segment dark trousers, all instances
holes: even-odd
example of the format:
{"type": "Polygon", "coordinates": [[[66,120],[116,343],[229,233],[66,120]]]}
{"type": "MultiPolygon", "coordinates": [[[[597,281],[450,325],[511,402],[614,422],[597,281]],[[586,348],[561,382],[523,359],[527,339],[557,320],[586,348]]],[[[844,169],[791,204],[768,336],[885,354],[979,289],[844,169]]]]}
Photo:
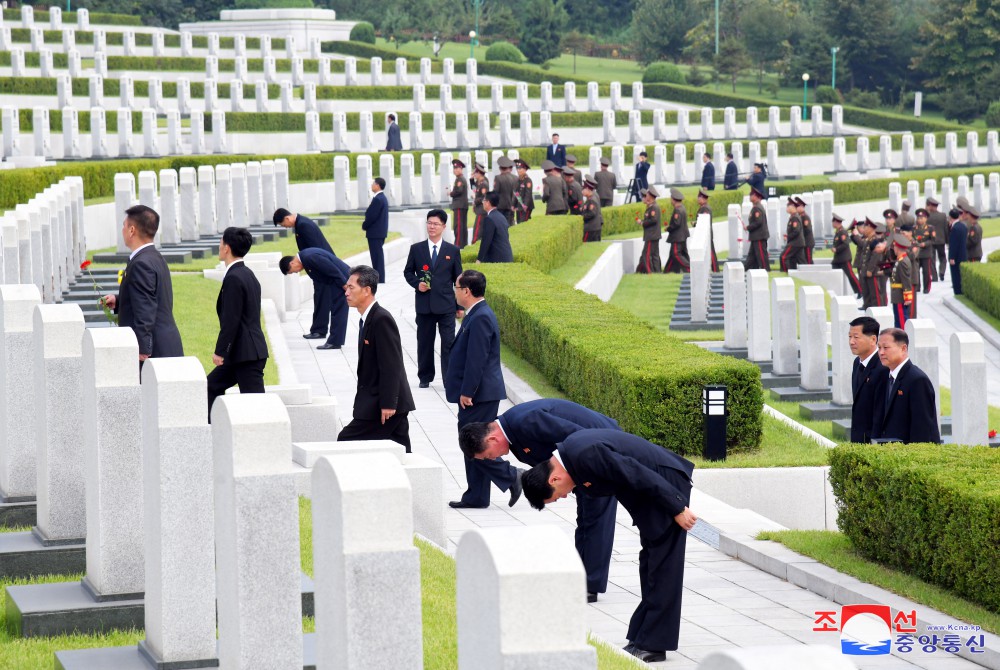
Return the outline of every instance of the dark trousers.
{"type": "Polygon", "coordinates": [[[207,387],[209,420],[211,424],[211,408],[216,398],[224,394],[231,387],[238,385],[240,393],[265,393],[263,375],[266,359],[233,363],[225,363],[214,368],[207,376],[207,387]]]}
{"type": "Polygon", "coordinates": [[[380,419],[371,420],[355,418],[343,428],[337,437],[337,441],[391,440],[403,445],[407,453],[411,453],[411,445],[408,430],[408,412],[397,412],[383,424],[380,419]]]}
{"type": "Polygon", "coordinates": [[[518,208],[516,211],[516,223],[518,224],[523,223],[530,220],[533,212],[533,208],[529,209],[518,208]]]}
{"type": "Polygon", "coordinates": [[[587,593],[606,593],[609,576],[609,567],[612,553],[616,519],[617,501],[615,497],[596,497],[584,495],[576,495],[577,509],[577,527],[575,533],[575,545],[584,565],[587,576],[587,593]]]}
{"type": "Polygon", "coordinates": [[[686,242],[682,242],[670,243],[670,248],[668,260],[663,270],[666,273],[686,273],[690,272],[690,260],[686,242]]]}
{"type": "Polygon", "coordinates": [[[331,313],[331,294],[334,289],[332,285],[314,282],[313,287],[314,293],[313,298],[314,310],[312,323],[310,329],[310,333],[326,336],[328,332],[331,313]]]}
{"type": "Polygon", "coordinates": [[[609,207],[613,205],[613,198],[601,198],[601,204],[602,208],[607,207],[609,207]]]}
{"type": "MultiPolygon", "coordinates": [[[[502,458],[490,459],[464,459],[467,482],[467,490],[462,494],[461,501],[470,505],[482,507],[488,506],[490,502],[490,484],[492,480],[502,491],[507,491],[513,484],[517,476],[517,469],[502,458]]],[[[458,414],[458,428],[460,429],[468,423],[477,422],[489,423],[496,419],[499,407],[499,400],[474,404],[467,408],[460,408],[458,414]]]]}
{"type": "Polygon", "coordinates": [[[644,242],[641,257],[635,273],[642,273],[646,274],[659,273],[661,269],[661,263],[659,253],[659,240],[648,240],[644,242]]]}
{"type": "Polygon", "coordinates": [[[447,374],[448,364],[451,348],[455,338],[455,312],[445,314],[416,314],[417,339],[418,377],[420,382],[430,383],[435,378],[434,353],[435,327],[439,331],[441,342],[441,379],[445,378],[447,374]]]}
{"type": "Polygon", "coordinates": [[[939,245],[935,245],[934,248],[938,261],[939,270],[938,272],[939,280],[943,282],[945,274],[945,268],[949,266],[945,245],[941,244],[939,245]]]}
{"type": "Polygon", "coordinates": [[[470,244],[476,243],[480,239],[482,223],[485,218],[485,213],[476,213],[474,221],[472,238],[470,244]]]}
{"type": "Polygon", "coordinates": [[[461,249],[468,245],[468,228],[467,224],[468,208],[460,208],[458,209],[453,209],[453,230],[455,237],[454,245],[461,249]]]}
{"type": "Polygon", "coordinates": [[[961,266],[961,262],[956,261],[954,265],[949,265],[953,287],[954,295],[962,295],[961,266]]]}
{"type": "Polygon", "coordinates": [[[367,238],[372,263],[372,267],[379,273],[379,283],[385,283],[386,279],[383,246],[385,238],[367,238]]]}
{"type": "Polygon", "coordinates": [[[507,220],[509,226],[515,225],[515,215],[513,209],[499,209],[499,210],[507,220]]]}
{"type": "Polygon", "coordinates": [[[780,257],[780,268],[781,272],[786,272],[797,269],[801,248],[786,246],[780,257]]]}
{"type": "Polygon", "coordinates": [[[601,229],[596,231],[583,231],[583,242],[597,242],[601,241],[602,235],[601,229]]]}
{"type": "Polygon", "coordinates": [[[894,323],[895,327],[901,329],[905,328],[905,323],[910,317],[910,306],[902,303],[894,303],[891,305],[894,318],[894,323]]]}
{"type": "Polygon", "coordinates": [[[719,268],[718,259],[716,251],[714,244],[714,239],[712,239],[710,243],[711,243],[711,272],[719,272],[719,268]]]}
{"type": "Polygon", "coordinates": [[[813,247],[808,246],[804,248],[805,258],[805,264],[813,264],[813,247]]]}
{"type": "Polygon", "coordinates": [[[744,264],[746,270],[759,269],[770,270],[769,260],[766,240],[753,240],[749,242],[750,245],[747,258],[744,264]]]}
{"type": "MultiPolygon", "coordinates": [[[[673,521],[664,537],[648,538],[640,527],[641,548],[639,558],[641,601],[631,618],[626,638],[641,649],[656,651],[676,650],[678,646],[683,584],[684,560],[687,532],[673,521]]],[[[691,484],[682,474],[673,472],[664,476],[672,481],[676,487],[689,496],[691,484]]]]}
{"type": "Polygon", "coordinates": [[[861,285],[850,263],[843,263],[835,262],[830,265],[834,269],[841,269],[848,280],[851,289],[857,296],[861,296],[861,285]]]}
{"type": "Polygon", "coordinates": [[[885,288],[882,282],[882,277],[864,277],[863,282],[866,288],[865,301],[863,305],[863,309],[876,306],[884,306],[886,302],[885,288]]]}
{"type": "Polygon", "coordinates": [[[929,293],[931,289],[932,284],[936,279],[936,273],[933,266],[934,261],[933,256],[928,256],[919,258],[920,272],[923,293],[929,293]]]}
{"type": "Polygon", "coordinates": [[[345,345],[348,319],[350,309],[348,305],[343,291],[332,285],[328,285],[328,298],[330,313],[330,334],[326,343],[339,347],[345,345]]]}

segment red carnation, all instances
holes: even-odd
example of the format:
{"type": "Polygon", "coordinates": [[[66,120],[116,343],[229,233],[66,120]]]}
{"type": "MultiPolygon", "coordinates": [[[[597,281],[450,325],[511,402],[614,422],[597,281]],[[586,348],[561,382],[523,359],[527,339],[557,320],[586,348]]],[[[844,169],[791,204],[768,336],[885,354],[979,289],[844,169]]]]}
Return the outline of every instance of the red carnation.
{"type": "Polygon", "coordinates": [[[80,267],[81,271],[86,269],[91,265],[92,261],[88,260],[86,260],[81,263],[80,267]]]}
{"type": "Polygon", "coordinates": [[[428,271],[429,270],[429,266],[425,264],[422,268],[424,271],[428,271]]]}
{"type": "Polygon", "coordinates": [[[988,437],[992,439],[993,437],[994,439],[997,435],[997,431],[995,430],[990,430],[988,434],[988,437]]]}

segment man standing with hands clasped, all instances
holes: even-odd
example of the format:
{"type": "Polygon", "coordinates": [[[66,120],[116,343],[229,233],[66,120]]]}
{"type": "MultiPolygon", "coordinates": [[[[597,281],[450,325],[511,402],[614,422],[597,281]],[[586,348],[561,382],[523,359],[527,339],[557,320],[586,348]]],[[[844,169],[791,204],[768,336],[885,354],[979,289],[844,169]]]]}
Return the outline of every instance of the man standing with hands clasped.
{"type": "Polygon", "coordinates": [[[388,234],[388,202],[384,192],[386,181],[380,177],[376,177],[370,187],[374,195],[366,210],[362,228],[366,233],[372,265],[378,274],[380,283],[385,283],[386,279],[383,246],[388,234]]]}

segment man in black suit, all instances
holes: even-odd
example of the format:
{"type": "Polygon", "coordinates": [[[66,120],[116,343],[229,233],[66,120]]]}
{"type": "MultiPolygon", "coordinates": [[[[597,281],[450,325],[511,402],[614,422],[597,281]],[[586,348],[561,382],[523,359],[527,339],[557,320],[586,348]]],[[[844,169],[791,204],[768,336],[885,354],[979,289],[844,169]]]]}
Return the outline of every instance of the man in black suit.
{"type": "MultiPolygon", "coordinates": [[[[558,444],[579,430],[599,428],[619,430],[618,423],[613,419],[576,403],[560,399],[539,399],[518,404],[489,423],[470,423],[462,428],[459,435],[460,446],[467,458],[494,459],[511,453],[521,462],[534,466],[550,459],[558,444]]],[[[577,495],[577,526],[575,536],[576,547],[587,573],[588,602],[596,602],[598,593],[606,592],[613,545],[617,502],[613,496],[598,497],[577,495]]]]}
{"type": "Polygon", "coordinates": [[[407,414],[415,408],[405,372],[401,343],[398,328],[391,314],[376,302],[375,295],[379,281],[378,273],[371,267],[362,265],[350,268],[348,280],[344,288],[348,304],[361,314],[358,339],[359,353],[357,373],[357,388],[352,421],[344,427],[338,436],[337,441],[348,441],[390,439],[405,446],[407,453],[411,451],[407,414]]]}
{"type": "Polygon", "coordinates": [[[734,158],[732,153],[726,153],[726,166],[724,180],[724,190],[734,190],[739,188],[740,184],[739,185],[738,169],[735,163],[734,158]]]}
{"type": "Polygon", "coordinates": [[[449,356],[455,336],[455,324],[456,308],[454,283],[462,272],[460,253],[458,248],[442,239],[447,222],[447,215],[442,209],[434,209],[427,213],[427,240],[412,245],[403,271],[404,278],[415,290],[415,304],[417,335],[418,378],[420,388],[428,388],[435,375],[434,354],[435,328],[439,330],[441,342],[440,350],[442,378],[447,376],[449,356]]]}
{"type": "Polygon", "coordinates": [[[265,393],[263,375],[268,353],[266,340],[260,325],[261,291],[260,284],[252,271],[242,262],[253,243],[253,236],[246,228],[230,227],[224,231],[219,248],[219,259],[227,264],[216,307],[220,329],[212,359],[215,367],[207,376],[209,422],[211,422],[211,408],[216,398],[235,385],[239,386],[240,393],[265,393]]]}
{"type": "Polygon", "coordinates": [[[879,323],[873,318],[865,316],[854,319],[850,324],[848,338],[851,351],[856,357],[853,365],[852,380],[853,399],[851,423],[851,443],[869,443],[872,437],[874,416],[877,398],[884,394],[884,384],[888,371],[882,364],[878,354],[879,323]]]}
{"type": "Polygon", "coordinates": [[[373,267],[379,275],[379,283],[385,283],[385,267],[383,249],[383,245],[388,234],[388,202],[384,192],[386,182],[382,177],[375,177],[370,190],[375,194],[366,210],[362,228],[365,231],[373,267]]]}
{"type": "Polygon", "coordinates": [[[400,134],[400,130],[394,114],[389,114],[387,118],[387,142],[386,151],[402,151],[403,149],[400,134]]]}
{"type": "Polygon", "coordinates": [[[701,181],[701,187],[706,190],[714,190],[715,186],[715,167],[711,160],[711,155],[707,152],[703,154],[703,163],[704,163],[701,181]]]}
{"type": "Polygon", "coordinates": [[[173,298],[171,277],[167,263],[156,249],[154,242],[160,218],[157,212],[143,204],[127,209],[122,229],[123,240],[131,253],[122,277],[118,294],[103,296],[103,302],[118,315],[118,326],[133,328],[138,342],[140,363],[150,357],[178,357],[184,355],[181,338],[172,313],[173,298]]]}
{"type": "Polygon", "coordinates": [[[495,191],[491,191],[485,197],[483,203],[487,215],[483,223],[477,262],[488,263],[506,263],[513,262],[513,255],[509,239],[508,224],[506,217],[496,208],[500,197],[495,191]]]}
{"type": "Polygon", "coordinates": [[[566,147],[558,143],[560,138],[559,134],[552,134],[552,143],[547,147],[546,158],[560,168],[564,167],[566,164],[566,147]]]}
{"type": "Polygon", "coordinates": [[[949,214],[951,222],[950,231],[948,239],[948,259],[954,295],[962,295],[961,264],[968,261],[967,244],[968,228],[965,223],[960,217],[960,212],[954,208],[949,214]]]}
{"type": "Polygon", "coordinates": [[[877,395],[876,418],[873,438],[886,442],[919,443],[940,443],[935,390],[928,376],[908,359],[908,336],[902,329],[888,328],[881,332],[879,339],[879,354],[882,363],[889,371],[884,383],[885,392],[877,395]]]}
{"type": "Polygon", "coordinates": [[[321,292],[326,298],[325,308],[330,314],[330,334],[326,342],[316,348],[322,350],[341,349],[346,340],[347,322],[349,307],[343,290],[349,275],[349,266],[332,252],[315,247],[301,250],[296,256],[287,256],[280,259],[279,268],[284,275],[297,274],[304,269],[313,282],[314,293],[321,292]]]}
{"type": "MultiPolygon", "coordinates": [[[[329,243],[317,224],[312,220],[304,216],[289,212],[286,208],[278,208],[273,215],[273,221],[276,226],[293,229],[298,251],[309,248],[319,248],[334,253],[329,243]]],[[[321,283],[314,283],[313,305],[314,303],[313,319],[309,333],[302,335],[306,339],[321,339],[326,337],[331,328],[330,322],[333,297],[327,289],[328,285],[321,283]]],[[[341,294],[343,283],[335,287],[334,293],[341,294]]]]}
{"type": "Polygon", "coordinates": [[[650,167],[648,160],[648,153],[644,151],[639,154],[638,162],[635,167],[633,194],[637,201],[641,199],[641,191],[649,188],[648,179],[648,174],[650,167]]]}
{"type": "MultiPolygon", "coordinates": [[[[486,276],[475,270],[465,270],[454,284],[455,300],[466,314],[454,343],[445,380],[446,400],[458,403],[458,429],[472,422],[489,423],[497,417],[500,401],[507,397],[500,362],[500,333],[495,314],[485,302],[486,276]]],[[[503,459],[478,460],[465,457],[467,488],[460,500],[448,503],[452,508],[486,508],[490,502],[490,480],[494,481],[501,490],[510,492],[509,506],[513,506],[522,493],[517,470],[503,459]]]]}
{"type": "Polygon", "coordinates": [[[666,650],[676,650],[678,646],[686,537],[698,518],[689,509],[693,463],[662,447],[620,430],[592,429],[575,432],[559,445],[552,458],[532,467],[522,478],[525,495],[534,508],[540,509],[575,490],[577,496],[615,496],[628,511],[639,531],[641,546],[639,561],[641,601],[630,620],[625,651],[645,662],[663,662],[666,650]]]}

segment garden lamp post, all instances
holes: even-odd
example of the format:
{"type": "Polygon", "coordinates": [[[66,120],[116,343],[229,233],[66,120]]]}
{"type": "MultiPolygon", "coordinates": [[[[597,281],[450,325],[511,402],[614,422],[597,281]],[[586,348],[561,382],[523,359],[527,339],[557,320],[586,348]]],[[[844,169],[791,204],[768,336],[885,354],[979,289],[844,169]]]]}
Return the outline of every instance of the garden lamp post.
{"type": "Polygon", "coordinates": [[[469,32],[470,46],[470,58],[474,58],[474,48],[476,44],[476,40],[477,32],[473,30],[469,32]]]}
{"type": "Polygon", "coordinates": [[[830,49],[832,60],[832,66],[831,87],[836,90],[836,55],[839,50],[839,47],[831,47],[830,49]]]}
{"type": "Polygon", "coordinates": [[[470,34],[470,58],[474,58],[474,47],[478,45],[477,37],[480,32],[480,24],[479,26],[481,8],[483,4],[483,0],[471,0],[474,9],[475,17],[475,21],[474,30],[470,34]]]}
{"type": "Polygon", "coordinates": [[[803,98],[802,119],[803,121],[807,120],[807,108],[808,83],[810,76],[807,72],[802,74],[803,88],[803,98]]]}
{"type": "Polygon", "coordinates": [[[726,459],[727,453],[727,444],[726,439],[728,410],[727,405],[728,393],[726,385],[705,385],[702,390],[702,405],[704,420],[704,439],[703,456],[708,460],[717,461],[726,459]]]}

